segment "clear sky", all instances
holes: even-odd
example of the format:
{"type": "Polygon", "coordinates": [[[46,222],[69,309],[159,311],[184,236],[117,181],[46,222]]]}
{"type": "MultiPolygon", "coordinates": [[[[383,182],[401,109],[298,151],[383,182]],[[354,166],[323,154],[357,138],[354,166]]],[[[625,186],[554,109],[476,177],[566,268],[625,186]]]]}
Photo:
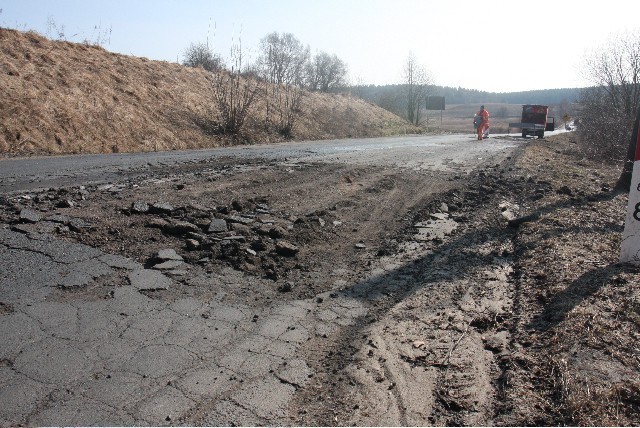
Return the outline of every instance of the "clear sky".
{"type": "Polygon", "coordinates": [[[640,0],[602,0],[595,2],[584,0],[483,0],[193,0],[0,0],[0,26],[22,30],[32,30],[51,38],[56,38],[54,27],[63,28],[66,40],[80,42],[86,39],[93,42],[106,35],[103,47],[114,52],[168,61],[182,61],[185,49],[193,42],[209,42],[215,52],[226,58],[232,43],[241,39],[246,58],[256,59],[260,39],[273,31],[291,33],[314,53],[320,51],[336,54],[347,63],[351,83],[389,84],[401,82],[403,65],[411,51],[438,85],[502,92],[584,86],[588,84],[580,73],[580,65],[587,52],[604,44],[611,35],[626,31],[640,32],[640,0]]]}

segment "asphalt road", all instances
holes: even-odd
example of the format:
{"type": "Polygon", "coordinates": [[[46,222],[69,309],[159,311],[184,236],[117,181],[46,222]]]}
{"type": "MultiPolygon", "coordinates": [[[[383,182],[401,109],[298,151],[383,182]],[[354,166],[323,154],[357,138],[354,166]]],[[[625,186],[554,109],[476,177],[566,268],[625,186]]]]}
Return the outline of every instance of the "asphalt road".
{"type": "MultiPolygon", "coordinates": [[[[0,425],[163,425],[182,424],[227,425],[290,424],[286,410],[297,389],[305,385],[313,374],[309,364],[296,353],[311,336],[327,336],[365,315],[368,309],[361,300],[326,292],[311,299],[277,302],[258,310],[239,304],[222,304],[223,292],[204,300],[187,297],[172,302],[150,298],[146,290],[172,286],[173,279],[129,259],[45,234],[24,233],[0,224],[0,425]],[[127,278],[109,296],[97,295],[96,281],[106,281],[127,278]],[[75,300],[61,290],[79,287],[87,292],[75,300]]],[[[231,163],[253,158],[270,159],[274,162],[330,162],[387,166],[464,174],[488,162],[495,163],[508,156],[518,144],[517,139],[502,137],[478,143],[471,134],[292,143],[186,152],[74,156],[0,160],[0,193],[21,192],[40,188],[110,182],[155,168],[229,158],[231,163]]],[[[213,289],[224,290],[227,283],[243,280],[231,269],[211,279],[213,289]]]]}
{"type": "Polygon", "coordinates": [[[229,157],[238,159],[267,158],[275,161],[292,160],[314,162],[350,162],[424,169],[443,170],[449,169],[451,162],[461,166],[467,171],[476,167],[488,159],[518,144],[517,138],[501,136],[478,143],[472,135],[415,136],[364,139],[332,140],[221,148],[207,150],[112,154],[20,158],[0,160],[0,192],[6,192],[84,184],[99,184],[144,172],[152,168],[181,164],[202,162],[229,157]]]}

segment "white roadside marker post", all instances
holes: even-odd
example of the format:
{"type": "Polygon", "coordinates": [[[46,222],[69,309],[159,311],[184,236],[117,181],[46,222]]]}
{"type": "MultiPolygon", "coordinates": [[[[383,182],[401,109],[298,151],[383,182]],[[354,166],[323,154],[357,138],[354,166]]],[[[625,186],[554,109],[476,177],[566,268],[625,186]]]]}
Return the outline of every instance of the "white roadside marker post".
{"type": "Polygon", "coordinates": [[[636,142],[636,147],[628,204],[622,243],[620,261],[640,265],[640,131],[635,134],[636,142]]]}

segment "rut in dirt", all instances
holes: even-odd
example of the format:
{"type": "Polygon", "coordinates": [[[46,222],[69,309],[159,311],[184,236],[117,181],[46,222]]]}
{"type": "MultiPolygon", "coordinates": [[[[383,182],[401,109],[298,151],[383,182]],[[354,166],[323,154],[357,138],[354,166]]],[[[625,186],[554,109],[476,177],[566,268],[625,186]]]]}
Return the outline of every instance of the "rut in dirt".
{"type": "Polygon", "coordinates": [[[513,229],[505,228],[498,206],[502,201],[499,190],[512,187],[504,176],[509,167],[496,166],[487,173],[481,171],[465,190],[453,189],[437,195],[405,221],[405,226],[396,236],[395,257],[383,257],[373,263],[367,279],[343,290],[341,295],[363,301],[370,311],[358,324],[344,329],[336,340],[316,340],[304,348],[317,355],[314,366],[318,373],[312,386],[302,393],[296,407],[305,413],[298,422],[337,425],[348,423],[405,425],[424,424],[481,424],[491,420],[498,398],[494,382],[500,375],[500,370],[486,344],[486,337],[508,329],[508,309],[512,292],[508,277],[513,260],[512,247],[513,229]],[[414,323],[427,322],[398,310],[402,305],[405,312],[430,313],[433,319],[445,320],[453,315],[456,319],[444,328],[440,325],[429,327],[435,342],[440,341],[440,348],[429,355],[413,355],[399,350],[395,355],[380,355],[379,349],[386,346],[375,333],[377,323],[388,326],[408,321],[414,323]],[[417,252],[406,251],[415,233],[414,226],[440,210],[443,204],[453,208],[451,215],[459,224],[458,233],[442,242],[434,242],[417,252]],[[401,360],[406,364],[429,372],[429,395],[423,397],[423,403],[407,403],[415,400],[410,394],[421,391],[421,387],[393,377],[393,363],[388,362],[390,358],[401,360]],[[386,411],[395,414],[391,419],[380,419],[364,410],[373,407],[371,388],[381,390],[380,396],[392,397],[386,411]],[[377,361],[369,366],[373,382],[366,387],[353,371],[353,366],[367,366],[367,361],[377,361]],[[482,400],[452,395],[452,391],[467,391],[470,395],[477,394],[478,373],[483,373],[482,400]],[[474,306],[468,302],[486,300],[505,301],[505,307],[495,310],[474,306]],[[473,349],[485,352],[486,358],[478,360],[472,355],[465,355],[466,360],[454,361],[460,353],[464,354],[473,349]],[[486,296],[487,291],[478,284],[489,284],[495,296],[486,296]],[[404,254],[397,252],[399,248],[405,249],[404,254]],[[424,409],[414,410],[424,403],[424,409]],[[387,269],[378,267],[385,264],[387,269]]]}

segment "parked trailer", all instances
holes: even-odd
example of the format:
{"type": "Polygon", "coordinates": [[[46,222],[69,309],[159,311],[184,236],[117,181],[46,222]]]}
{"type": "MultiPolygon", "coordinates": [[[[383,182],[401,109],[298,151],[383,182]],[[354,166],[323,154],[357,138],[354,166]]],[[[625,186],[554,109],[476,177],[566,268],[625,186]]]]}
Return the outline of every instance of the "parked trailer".
{"type": "Polygon", "coordinates": [[[523,105],[521,120],[519,123],[509,123],[509,128],[521,128],[523,139],[529,135],[533,135],[543,139],[545,131],[555,131],[555,122],[554,117],[548,117],[548,111],[549,107],[544,105],[523,105]]]}

